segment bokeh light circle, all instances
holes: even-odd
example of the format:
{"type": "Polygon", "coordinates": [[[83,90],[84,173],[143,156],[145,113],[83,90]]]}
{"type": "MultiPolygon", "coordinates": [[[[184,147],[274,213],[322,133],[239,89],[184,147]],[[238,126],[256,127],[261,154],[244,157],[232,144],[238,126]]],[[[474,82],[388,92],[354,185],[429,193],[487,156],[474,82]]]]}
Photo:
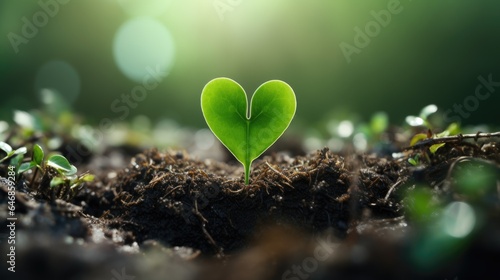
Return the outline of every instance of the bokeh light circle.
{"type": "Polygon", "coordinates": [[[147,17],[133,19],[126,22],[120,27],[114,39],[113,52],[116,64],[122,73],[130,79],[137,82],[141,82],[150,75],[152,71],[157,72],[168,73],[173,65],[175,50],[173,39],[170,33],[164,25],[156,20],[147,17]]]}
{"type": "Polygon", "coordinates": [[[44,93],[48,90],[55,92],[69,104],[73,103],[79,95],[81,90],[81,83],[79,75],[75,68],[67,62],[58,60],[54,60],[46,63],[38,70],[35,80],[35,92],[39,99],[43,102],[45,97],[44,93]]]}
{"type": "Polygon", "coordinates": [[[453,237],[457,238],[461,238],[465,237],[471,233],[474,228],[476,224],[476,215],[474,209],[468,204],[464,202],[453,202],[448,205],[444,210],[444,227],[447,234],[453,237]]]}

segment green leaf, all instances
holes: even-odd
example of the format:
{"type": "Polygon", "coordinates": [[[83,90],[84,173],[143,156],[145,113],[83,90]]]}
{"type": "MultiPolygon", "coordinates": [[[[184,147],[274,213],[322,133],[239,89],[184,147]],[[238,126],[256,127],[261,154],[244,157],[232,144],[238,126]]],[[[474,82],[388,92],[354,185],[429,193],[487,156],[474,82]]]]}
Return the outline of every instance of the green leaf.
{"type": "Polygon", "coordinates": [[[33,147],[33,160],[37,165],[41,166],[43,161],[44,155],[43,149],[42,149],[40,145],[36,144],[33,147]]]}
{"type": "Polygon", "coordinates": [[[12,147],[8,144],[4,142],[0,142],[0,150],[2,150],[7,154],[11,153],[12,151],[12,147]]]}
{"type": "Polygon", "coordinates": [[[52,188],[65,183],[65,180],[62,178],[59,177],[55,177],[51,179],[50,183],[50,187],[52,188]]]}
{"type": "Polygon", "coordinates": [[[48,165],[60,171],[69,172],[72,170],[72,166],[64,156],[59,155],[55,155],[53,156],[52,156],[48,159],[47,164],[48,165]]]}
{"type": "Polygon", "coordinates": [[[27,153],[27,149],[26,147],[22,147],[17,149],[12,153],[14,155],[25,154],[27,153]]]}
{"type": "Polygon", "coordinates": [[[383,132],[387,129],[389,123],[387,114],[384,112],[378,112],[372,116],[370,125],[371,129],[374,133],[379,134],[383,132]]]}
{"type": "Polygon", "coordinates": [[[80,179],[81,181],[86,182],[90,182],[94,180],[95,178],[95,176],[91,174],[85,174],[81,176],[80,179]]]}
{"type": "Polygon", "coordinates": [[[410,146],[413,146],[420,141],[424,140],[428,138],[427,134],[423,133],[419,133],[412,137],[412,138],[410,142],[410,146]]]}
{"type": "Polygon", "coordinates": [[[66,172],[64,172],[64,175],[69,176],[75,175],[77,172],[77,168],[73,165],[71,165],[70,170],[66,172]]]}
{"type": "Polygon", "coordinates": [[[405,119],[406,122],[411,126],[421,126],[425,124],[425,122],[422,118],[414,116],[407,116],[405,119]]]}
{"type": "Polygon", "coordinates": [[[436,153],[437,150],[445,145],[445,143],[438,143],[440,144],[435,144],[430,146],[429,149],[432,154],[436,153]]]}
{"type": "Polygon", "coordinates": [[[418,165],[418,161],[417,160],[413,158],[409,158],[408,161],[411,165],[416,166],[418,165]]]}
{"type": "Polygon", "coordinates": [[[460,125],[457,123],[452,123],[447,127],[446,131],[450,132],[449,133],[449,135],[456,135],[460,133],[461,132],[460,125]]]}
{"type": "Polygon", "coordinates": [[[215,135],[243,165],[245,169],[245,183],[248,184],[251,163],[276,141],[284,132],[293,118],[296,108],[296,99],[292,88],[283,81],[275,80],[269,81],[261,85],[255,92],[248,107],[246,94],[243,88],[233,80],[226,78],[217,78],[207,83],[203,90],[201,97],[201,108],[206,121],[209,127],[215,135]]]}
{"type": "Polygon", "coordinates": [[[432,104],[428,105],[422,109],[419,116],[424,120],[427,120],[428,116],[434,113],[438,110],[438,107],[436,105],[432,104]]]}
{"type": "Polygon", "coordinates": [[[432,138],[438,138],[445,137],[450,135],[450,132],[446,130],[444,131],[443,131],[439,133],[435,134],[436,135],[432,138]]]}
{"type": "Polygon", "coordinates": [[[32,161],[30,162],[26,162],[21,164],[18,170],[18,172],[19,174],[24,172],[36,166],[36,163],[32,161]]]}
{"type": "Polygon", "coordinates": [[[25,157],[21,154],[18,155],[14,157],[10,160],[10,164],[16,167],[18,167],[23,160],[24,158],[25,157]]]}

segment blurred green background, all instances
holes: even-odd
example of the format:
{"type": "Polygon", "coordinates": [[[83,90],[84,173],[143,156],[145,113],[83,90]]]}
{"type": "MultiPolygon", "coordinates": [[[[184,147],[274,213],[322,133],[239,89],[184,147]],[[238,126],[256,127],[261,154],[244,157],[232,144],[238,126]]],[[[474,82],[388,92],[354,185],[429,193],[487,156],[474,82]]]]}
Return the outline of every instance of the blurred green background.
{"type": "MultiPolygon", "coordinates": [[[[60,92],[74,110],[95,124],[103,118],[128,120],[137,115],[145,115],[154,120],[169,118],[187,126],[204,127],[199,101],[202,88],[211,79],[224,76],[237,80],[250,94],[262,83],[272,79],[281,79],[290,84],[296,92],[298,103],[295,125],[316,123],[332,116],[355,112],[365,118],[378,111],[387,111],[393,123],[402,123],[407,114],[416,114],[425,104],[434,103],[442,110],[453,109],[454,104],[470,103],[481,76],[500,82],[500,38],[499,1],[444,1],[378,0],[374,1],[320,0],[112,0],[58,0],[25,1],[5,0],[0,2],[0,33],[3,37],[0,43],[0,82],[1,88],[0,119],[11,120],[13,109],[29,110],[40,107],[42,88],[48,88],[60,92]],[[364,46],[346,58],[340,46],[343,42],[356,48],[357,27],[372,35],[364,46]],[[152,69],[165,73],[156,83],[150,73],[152,69]],[[127,100],[123,96],[133,94],[141,101],[127,100]],[[145,91],[143,83],[145,78],[150,89],[145,91]],[[378,14],[384,22],[378,23],[374,14],[378,14]],[[382,17],[392,10],[391,19],[382,17]]],[[[498,123],[498,106],[500,99],[500,87],[485,100],[478,100],[469,116],[460,118],[463,123],[498,123]]]]}

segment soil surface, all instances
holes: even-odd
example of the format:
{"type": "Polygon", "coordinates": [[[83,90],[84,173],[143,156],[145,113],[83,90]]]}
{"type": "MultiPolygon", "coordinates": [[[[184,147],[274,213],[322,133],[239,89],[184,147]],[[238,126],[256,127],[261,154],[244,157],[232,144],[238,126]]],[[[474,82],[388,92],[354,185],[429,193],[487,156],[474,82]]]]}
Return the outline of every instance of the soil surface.
{"type": "MultiPolygon", "coordinates": [[[[334,153],[326,148],[304,156],[293,156],[278,152],[262,157],[253,163],[250,186],[243,183],[243,168],[236,164],[194,159],[186,152],[149,149],[132,155],[133,149],[108,149],[105,154],[95,156],[77,169],[88,169],[98,177],[71,201],[45,197],[30,185],[29,175],[16,182],[16,272],[12,273],[4,267],[0,273],[2,279],[298,279],[462,279],[498,275],[497,262],[500,251],[500,176],[500,143],[493,139],[449,142],[432,155],[425,146],[405,150],[396,146],[391,149],[399,152],[399,157],[378,154],[334,153]],[[436,230],[408,214],[408,194],[425,188],[436,201],[465,201],[477,208],[479,225],[461,246],[442,247],[450,252],[440,257],[419,258],[418,254],[433,256],[431,242],[436,235],[437,244],[445,244],[436,230]],[[493,170],[492,188],[487,188],[478,205],[478,199],[456,191],[456,179],[453,171],[473,164],[493,170]],[[417,167],[408,163],[408,159],[418,154],[425,158],[417,167]]],[[[7,222],[7,185],[0,184],[0,218],[7,222]]],[[[10,232],[3,231],[1,250],[5,262],[10,245],[6,241],[10,232]]],[[[7,166],[0,166],[0,175],[6,177],[7,166]]]]}

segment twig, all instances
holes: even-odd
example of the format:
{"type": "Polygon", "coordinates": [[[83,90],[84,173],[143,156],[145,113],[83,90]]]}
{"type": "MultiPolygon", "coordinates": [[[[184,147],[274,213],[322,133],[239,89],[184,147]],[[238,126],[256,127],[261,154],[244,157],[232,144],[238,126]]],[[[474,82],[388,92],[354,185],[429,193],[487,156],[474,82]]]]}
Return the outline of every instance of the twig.
{"type": "Polygon", "coordinates": [[[208,221],[200,212],[199,213],[197,200],[195,199],[194,203],[195,209],[194,214],[200,219],[201,223],[201,228],[204,234],[208,241],[214,248],[217,252],[219,257],[224,257],[223,249],[217,245],[216,241],[215,241],[207,230],[205,225],[209,222],[208,221]]]}
{"type": "Polygon", "coordinates": [[[407,150],[418,149],[422,147],[430,146],[435,144],[451,142],[459,142],[465,139],[473,139],[476,141],[480,138],[485,138],[500,137],[500,132],[488,133],[483,133],[479,132],[475,134],[462,134],[450,136],[441,137],[437,138],[431,138],[423,140],[418,142],[412,146],[404,148],[404,150],[407,150]]]}
{"type": "MultiPolygon", "coordinates": [[[[468,156],[461,156],[454,160],[450,165],[448,169],[447,173],[443,187],[443,189],[448,190],[451,184],[451,180],[453,171],[458,163],[469,161],[481,163],[486,165],[490,165],[495,167],[500,170],[500,168],[495,162],[488,160],[480,158],[476,158],[468,156]]],[[[498,179],[497,182],[498,184],[498,179]]]]}
{"type": "Polygon", "coordinates": [[[395,188],[401,184],[404,180],[402,179],[398,179],[397,182],[392,185],[389,189],[385,197],[384,198],[385,201],[387,201],[390,195],[395,188]]]}
{"type": "Polygon", "coordinates": [[[293,189],[294,187],[290,184],[292,183],[291,179],[286,176],[285,175],[274,168],[266,161],[267,162],[265,162],[268,167],[280,177],[286,181],[284,184],[288,186],[293,189]]]}

